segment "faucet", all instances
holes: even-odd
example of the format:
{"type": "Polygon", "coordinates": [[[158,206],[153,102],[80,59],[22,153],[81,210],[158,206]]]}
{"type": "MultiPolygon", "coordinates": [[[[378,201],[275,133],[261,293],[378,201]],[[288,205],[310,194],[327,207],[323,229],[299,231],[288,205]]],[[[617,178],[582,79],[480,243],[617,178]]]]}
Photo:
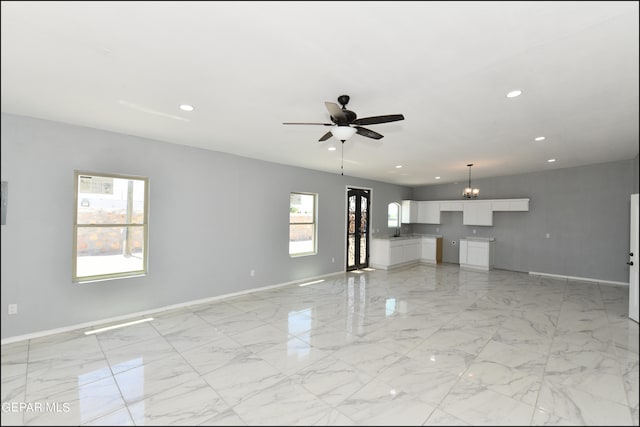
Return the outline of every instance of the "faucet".
{"type": "Polygon", "coordinates": [[[401,226],[397,227],[396,226],[396,231],[393,237],[400,237],[401,233],[400,235],[401,230],[401,226]]]}

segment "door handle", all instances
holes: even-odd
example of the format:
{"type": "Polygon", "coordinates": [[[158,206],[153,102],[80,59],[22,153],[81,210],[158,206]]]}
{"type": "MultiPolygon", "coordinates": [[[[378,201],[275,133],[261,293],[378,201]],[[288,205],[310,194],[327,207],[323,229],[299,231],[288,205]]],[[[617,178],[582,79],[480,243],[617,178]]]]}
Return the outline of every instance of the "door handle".
{"type": "Polygon", "coordinates": [[[634,255],[632,251],[630,254],[629,252],[629,256],[633,256],[634,255]]]}
{"type": "Polygon", "coordinates": [[[626,264],[632,266],[634,265],[633,261],[629,261],[631,262],[627,262],[626,264]]]}

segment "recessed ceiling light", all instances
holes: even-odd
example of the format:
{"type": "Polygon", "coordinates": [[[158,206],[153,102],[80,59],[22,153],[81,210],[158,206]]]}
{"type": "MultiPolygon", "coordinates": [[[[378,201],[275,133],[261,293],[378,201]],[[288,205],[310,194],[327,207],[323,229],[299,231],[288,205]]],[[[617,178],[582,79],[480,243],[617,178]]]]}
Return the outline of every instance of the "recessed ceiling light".
{"type": "Polygon", "coordinates": [[[519,96],[523,93],[522,92],[521,90],[514,90],[510,92],[506,95],[509,98],[514,98],[519,96]]]}
{"type": "Polygon", "coordinates": [[[435,179],[438,180],[442,178],[440,176],[436,176],[435,179]]]}
{"type": "Polygon", "coordinates": [[[336,149],[336,147],[328,147],[328,150],[331,151],[335,151],[336,149]]]}
{"type": "Polygon", "coordinates": [[[545,140],[545,137],[543,136],[538,136],[540,137],[536,137],[535,140],[536,141],[541,141],[545,140]]]}
{"type": "Polygon", "coordinates": [[[404,167],[401,165],[397,165],[394,167],[398,169],[404,167]]]}
{"type": "Polygon", "coordinates": [[[194,109],[195,108],[191,105],[187,104],[182,104],[178,107],[182,110],[185,111],[193,111],[194,109]]]}
{"type": "Polygon", "coordinates": [[[552,163],[556,161],[556,159],[552,158],[553,159],[548,159],[547,161],[548,163],[552,163]]]}

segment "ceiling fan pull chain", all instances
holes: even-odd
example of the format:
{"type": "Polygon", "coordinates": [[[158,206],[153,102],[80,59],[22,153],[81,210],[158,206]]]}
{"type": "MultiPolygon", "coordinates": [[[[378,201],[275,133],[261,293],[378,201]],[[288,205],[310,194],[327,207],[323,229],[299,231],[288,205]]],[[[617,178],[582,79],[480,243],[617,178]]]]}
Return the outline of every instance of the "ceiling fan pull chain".
{"type": "Polygon", "coordinates": [[[341,146],[341,173],[342,177],[344,175],[343,171],[344,159],[344,143],[345,141],[343,139],[341,146]]]}

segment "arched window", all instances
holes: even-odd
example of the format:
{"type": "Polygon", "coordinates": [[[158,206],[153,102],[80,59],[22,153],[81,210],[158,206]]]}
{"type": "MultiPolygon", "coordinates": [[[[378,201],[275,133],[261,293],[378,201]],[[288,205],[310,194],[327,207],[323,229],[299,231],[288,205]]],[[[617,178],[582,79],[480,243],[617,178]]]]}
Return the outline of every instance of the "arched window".
{"type": "Polygon", "coordinates": [[[396,202],[388,203],[388,228],[400,228],[400,204],[396,202]]]}

